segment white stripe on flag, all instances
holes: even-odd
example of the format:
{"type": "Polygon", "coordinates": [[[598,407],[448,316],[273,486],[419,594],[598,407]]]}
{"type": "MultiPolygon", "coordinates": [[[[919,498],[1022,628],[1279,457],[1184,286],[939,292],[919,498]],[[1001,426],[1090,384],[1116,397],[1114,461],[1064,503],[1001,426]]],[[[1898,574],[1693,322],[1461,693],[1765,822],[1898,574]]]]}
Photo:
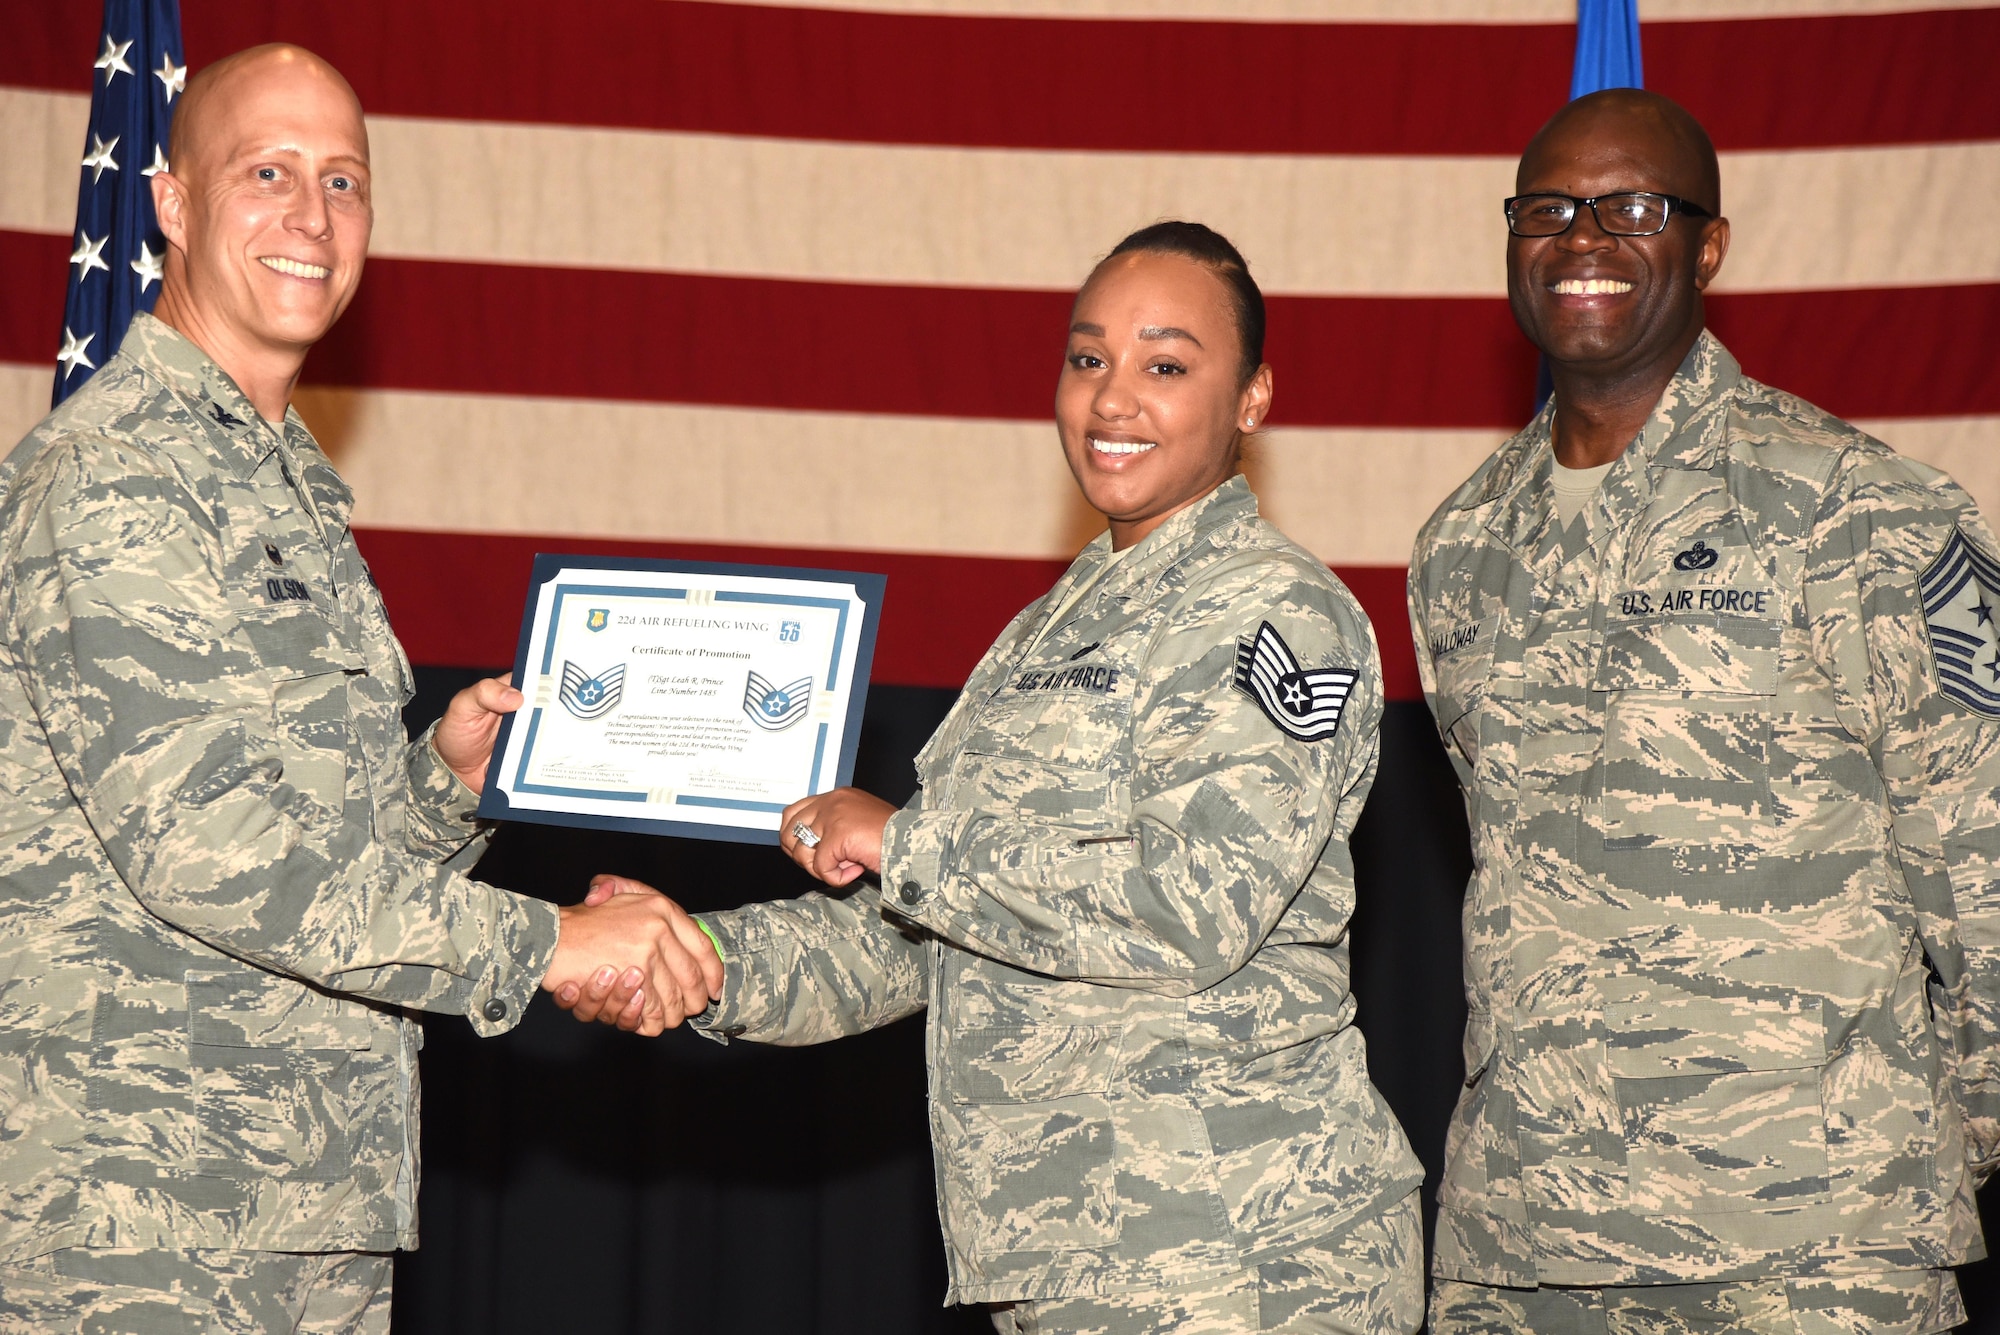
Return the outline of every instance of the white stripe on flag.
{"type": "MultiPolygon", "coordinates": [[[[356,522],[364,526],[1024,557],[1069,557],[1100,523],[1079,498],[1048,424],[308,387],[300,392],[300,411],[321,431],[357,495],[356,522]]],[[[1496,430],[1276,430],[1252,443],[1245,467],[1267,517],[1331,564],[1401,566],[1424,519],[1505,437],[1496,430]]],[[[1944,469],[1971,491],[1986,516],[2000,520],[2000,416],[1863,422],[1859,425],[1905,454],[1944,469]]],[[[9,447],[47,413],[50,369],[39,365],[0,364],[0,452],[9,447]]]]}
{"type": "MultiPolygon", "coordinates": [[[[1271,293],[1501,296],[1505,289],[1499,200],[1512,191],[1513,160],[1499,157],[1323,156],[1069,152],[893,146],[376,116],[369,121],[376,173],[374,254],[416,258],[993,288],[1071,289],[1120,235],[1165,215],[1201,218],[1233,237],[1271,293]]],[[[1964,226],[1963,219],[2000,216],[2000,142],[1723,154],[1724,203],[1734,226],[1719,292],[2000,282],[2000,228],[1964,226]],[[1948,197],[1953,207],[1910,210],[1908,200],[1948,197]]],[[[69,235],[88,98],[0,87],[0,228],[69,235]]]]}

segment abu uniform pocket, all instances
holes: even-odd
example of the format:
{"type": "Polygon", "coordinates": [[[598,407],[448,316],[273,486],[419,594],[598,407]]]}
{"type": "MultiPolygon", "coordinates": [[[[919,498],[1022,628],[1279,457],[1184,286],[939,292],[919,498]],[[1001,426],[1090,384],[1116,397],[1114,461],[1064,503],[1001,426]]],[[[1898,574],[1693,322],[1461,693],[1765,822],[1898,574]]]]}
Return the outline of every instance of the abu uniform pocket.
{"type": "Polygon", "coordinates": [[[1829,1200],[1826,1118],[1820,1078],[1827,1062],[1824,1016],[1817,998],[1778,999],[1686,995],[1612,1004],[1606,1008],[1607,1062],[1621,1117],[1627,1153],[1629,1208],[1652,1215],[1693,1215],[1794,1207],[1829,1200]]]}
{"type": "Polygon", "coordinates": [[[308,604],[298,603],[243,615],[239,620],[271,684],[273,723],[279,739],[284,781],[336,817],[344,808],[350,756],[354,751],[349,694],[350,679],[367,671],[363,658],[342,646],[324,619],[308,604]]]}
{"type": "Polygon", "coordinates": [[[1494,642],[1499,623],[1498,613],[1431,635],[1428,646],[1433,659],[1436,716],[1440,730],[1452,738],[1468,761],[1476,763],[1478,746],[1477,723],[1467,718],[1486,695],[1494,659],[1494,642]]]}
{"type": "Polygon", "coordinates": [[[1113,1245],[1119,1233],[1113,1198],[1115,1135],[1108,1097],[1121,1043],[1118,1029],[1086,1026],[1026,1026],[969,1030],[952,1037],[946,1077],[950,1100],[939,1110],[946,1123],[955,1123],[943,1152],[958,1189],[952,1193],[953,1236],[975,1254],[1092,1249],[1113,1245]]]}
{"type": "Polygon", "coordinates": [[[357,1003],[318,992],[293,979],[251,970],[190,970],[186,976],[197,1173],[228,1178],[338,1180],[352,1172],[354,1138],[366,1111],[394,1093],[395,1055],[370,1053],[374,1027],[367,1011],[357,1003]]]}
{"type": "Polygon", "coordinates": [[[1598,821],[1607,853],[1653,849],[1723,853],[1745,862],[1770,838],[1772,826],[1769,750],[1780,631],[1776,623],[1745,618],[1709,617],[1621,625],[1607,631],[1592,689],[1605,695],[1598,821]]]}
{"type": "Polygon", "coordinates": [[[989,811],[1007,818],[1023,818],[1061,827],[1089,830],[1104,827],[1112,808],[1112,777],[1105,769],[1049,762],[1039,759],[966,750],[959,754],[951,774],[952,803],[959,808],[989,811]]]}

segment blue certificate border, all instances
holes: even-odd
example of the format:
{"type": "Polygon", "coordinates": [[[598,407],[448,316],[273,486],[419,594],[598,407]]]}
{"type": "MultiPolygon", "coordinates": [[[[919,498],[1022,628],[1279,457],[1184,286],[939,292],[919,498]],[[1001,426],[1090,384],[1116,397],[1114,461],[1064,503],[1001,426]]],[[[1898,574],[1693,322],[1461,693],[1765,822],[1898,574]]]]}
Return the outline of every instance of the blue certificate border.
{"type": "MultiPolygon", "coordinates": [[[[887,577],[877,573],[758,565],[538,553],[535,558],[514,663],[515,682],[530,682],[549,671],[561,605],[570,596],[686,597],[675,576],[728,576],[850,584],[863,603],[859,627],[849,626],[849,602],[804,594],[717,590],[714,601],[839,608],[841,612],[828,669],[827,688],[835,686],[846,635],[857,635],[853,687],[849,694],[842,743],[830,776],[825,774],[830,725],[821,723],[812,769],[814,792],[851,783],[887,577]],[[573,577],[555,588],[541,671],[530,674],[527,661],[536,613],[545,589],[566,569],[573,577]],[[595,585],[575,580],[575,574],[592,571],[641,572],[663,577],[658,586],[595,585]]],[[[486,784],[477,811],[482,818],[776,845],[778,832],[690,821],[574,813],[513,806],[498,782],[486,784]]],[[[550,796],[571,796],[601,801],[646,801],[646,793],[516,785],[550,796]]],[[[740,802],[731,799],[677,796],[677,805],[775,812],[783,809],[776,804],[740,802]]],[[[505,756],[519,713],[504,718],[492,753],[496,763],[505,756]]],[[[539,725],[541,710],[529,706],[521,764],[525,763],[539,725]]]]}

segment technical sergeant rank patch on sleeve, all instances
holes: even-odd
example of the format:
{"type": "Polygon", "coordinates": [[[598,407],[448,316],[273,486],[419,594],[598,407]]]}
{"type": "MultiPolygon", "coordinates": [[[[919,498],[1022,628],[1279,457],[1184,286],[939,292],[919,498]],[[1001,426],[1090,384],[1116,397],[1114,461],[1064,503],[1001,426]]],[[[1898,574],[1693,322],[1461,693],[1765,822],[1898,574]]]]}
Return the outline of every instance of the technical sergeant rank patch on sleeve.
{"type": "Polygon", "coordinates": [[[1941,693],[1986,718],[2000,719],[2000,628],[1994,619],[2000,614],[2000,565],[1955,528],[1944,548],[1919,579],[1922,602],[1941,693]]]}
{"type": "Polygon", "coordinates": [[[1262,622],[1254,639],[1240,642],[1233,684],[1256,700],[1262,710],[1289,736],[1308,742],[1334,737],[1358,671],[1344,668],[1303,668],[1277,631],[1267,622],[1262,622]]]}

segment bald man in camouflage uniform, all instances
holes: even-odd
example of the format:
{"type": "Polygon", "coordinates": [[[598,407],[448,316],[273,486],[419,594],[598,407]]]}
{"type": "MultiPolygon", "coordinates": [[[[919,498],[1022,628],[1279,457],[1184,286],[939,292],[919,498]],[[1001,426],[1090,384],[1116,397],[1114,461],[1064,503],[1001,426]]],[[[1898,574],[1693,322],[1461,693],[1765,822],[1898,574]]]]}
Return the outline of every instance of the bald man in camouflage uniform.
{"type": "Polygon", "coordinates": [[[1984,1254],[1973,1193],[2000,1149],[1991,1064],[2000,981],[1993,960],[2000,907],[2000,571],[1993,534],[1955,484],[1801,400],[1753,381],[1703,325],[1701,295],[1727,251],[1713,148],[1686,112],[1659,97],[1623,89],[1573,102],[1528,147],[1510,208],[1509,289],[1520,324],[1549,358],[1556,390],[1548,407],[1450,498],[1421,533],[1409,595],[1425,688],[1467,795],[1476,864],[1466,903],[1467,1084],[1449,1134],[1434,1266],[1435,1332],[1932,1332],[1963,1320],[1951,1266],[1984,1254]]]}
{"type": "MultiPolygon", "coordinates": [[[[288,402],[300,361],[351,295],[367,245],[366,140],[351,89],[309,53],[280,46],[212,66],[185,91],[169,172],[154,178],[170,252],[158,318],[139,314],[117,354],[13,451],[0,474],[0,1244],[0,1331],[387,1331],[392,1250],[416,1245],[418,1027],[408,1008],[466,1015],[483,1035],[514,1026],[543,980],[575,980],[607,960],[662,991],[649,942],[694,928],[656,896],[619,924],[468,880],[487,833],[472,817],[499,714],[519,698],[497,680],[461,693],[433,733],[411,745],[400,724],[412,677],[348,527],[352,497],[288,402]]],[[[649,1026],[653,1032],[706,1000],[679,998],[649,1026]]]]}

